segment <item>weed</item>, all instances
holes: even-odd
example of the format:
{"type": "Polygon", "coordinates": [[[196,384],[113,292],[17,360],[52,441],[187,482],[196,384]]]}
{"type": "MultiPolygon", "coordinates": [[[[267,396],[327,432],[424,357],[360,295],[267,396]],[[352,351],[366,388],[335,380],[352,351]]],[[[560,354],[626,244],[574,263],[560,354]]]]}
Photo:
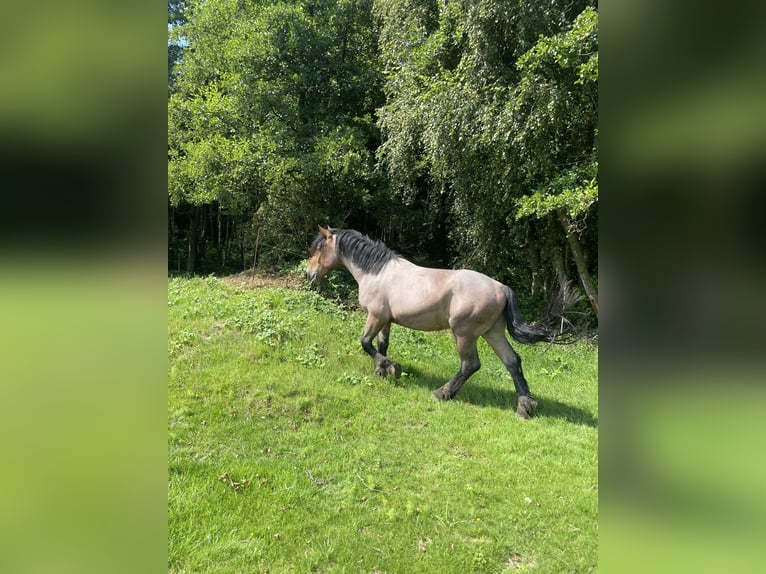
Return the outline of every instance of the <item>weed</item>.
{"type": "Polygon", "coordinates": [[[301,353],[294,358],[300,364],[306,366],[324,367],[325,363],[324,354],[321,350],[318,343],[315,342],[301,353]]]}

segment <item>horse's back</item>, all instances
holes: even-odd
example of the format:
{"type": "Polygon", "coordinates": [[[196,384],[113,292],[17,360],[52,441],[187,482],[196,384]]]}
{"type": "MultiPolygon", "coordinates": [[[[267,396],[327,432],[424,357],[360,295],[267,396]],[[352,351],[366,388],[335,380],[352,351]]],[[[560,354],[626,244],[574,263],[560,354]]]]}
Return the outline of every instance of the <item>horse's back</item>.
{"type": "Polygon", "coordinates": [[[502,291],[503,285],[499,282],[486,275],[476,271],[467,269],[452,270],[452,281],[454,290],[474,290],[479,294],[490,296],[502,291]]]}
{"type": "Polygon", "coordinates": [[[412,329],[428,331],[440,330],[449,328],[449,315],[450,295],[448,291],[449,270],[421,267],[401,259],[396,268],[385,280],[385,298],[391,321],[412,329]]]}
{"type": "Polygon", "coordinates": [[[505,297],[503,285],[487,276],[472,270],[454,270],[425,268],[410,264],[401,267],[388,293],[388,303],[393,321],[406,327],[422,330],[461,329],[470,324],[472,329],[483,332],[495,322],[505,308],[505,297]]]}

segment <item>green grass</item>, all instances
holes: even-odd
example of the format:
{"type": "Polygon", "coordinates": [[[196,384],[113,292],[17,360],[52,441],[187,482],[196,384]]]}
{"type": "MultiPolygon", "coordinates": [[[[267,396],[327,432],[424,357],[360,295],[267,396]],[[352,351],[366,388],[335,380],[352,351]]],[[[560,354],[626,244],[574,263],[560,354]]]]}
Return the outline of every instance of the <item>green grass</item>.
{"type": "Polygon", "coordinates": [[[405,374],[397,381],[372,377],[372,362],[358,344],[365,315],[345,311],[310,291],[278,289],[241,290],[216,279],[172,279],[168,286],[169,360],[168,407],[169,457],[168,570],[173,573],[234,572],[462,573],[467,572],[588,572],[597,570],[597,350],[585,343],[564,347],[516,346],[538,405],[537,416],[526,422],[514,416],[515,395],[510,377],[486,344],[479,346],[483,366],[450,402],[435,402],[430,393],[456,372],[458,361],[450,333],[418,333],[393,326],[389,354],[402,365],[405,374]]]}

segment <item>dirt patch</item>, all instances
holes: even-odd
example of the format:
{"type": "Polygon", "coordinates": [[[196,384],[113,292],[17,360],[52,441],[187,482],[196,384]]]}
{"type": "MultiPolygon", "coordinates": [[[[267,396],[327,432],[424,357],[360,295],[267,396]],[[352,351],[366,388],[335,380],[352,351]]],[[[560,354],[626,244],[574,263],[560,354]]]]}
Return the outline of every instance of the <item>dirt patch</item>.
{"type": "Polygon", "coordinates": [[[255,289],[267,287],[297,288],[305,282],[305,279],[298,274],[279,274],[260,270],[255,273],[250,271],[246,271],[233,275],[222,278],[222,281],[232,286],[245,289],[255,289]]]}
{"type": "Polygon", "coordinates": [[[533,559],[527,558],[523,558],[519,553],[514,553],[507,561],[504,565],[504,569],[509,570],[531,569],[537,567],[537,562],[533,559]]]}

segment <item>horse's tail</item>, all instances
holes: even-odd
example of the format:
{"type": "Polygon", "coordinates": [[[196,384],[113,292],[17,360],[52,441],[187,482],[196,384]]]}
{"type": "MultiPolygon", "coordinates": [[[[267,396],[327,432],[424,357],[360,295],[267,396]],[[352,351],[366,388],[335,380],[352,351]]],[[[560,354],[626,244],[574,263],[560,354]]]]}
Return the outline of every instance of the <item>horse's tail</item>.
{"type": "Polygon", "coordinates": [[[509,333],[515,341],[525,344],[531,344],[543,341],[558,343],[572,343],[576,338],[574,327],[563,317],[564,313],[580,299],[579,295],[572,291],[568,283],[563,285],[559,291],[549,302],[540,319],[535,323],[530,325],[524,322],[521,314],[516,295],[509,287],[504,286],[506,297],[505,315],[509,333]]]}

